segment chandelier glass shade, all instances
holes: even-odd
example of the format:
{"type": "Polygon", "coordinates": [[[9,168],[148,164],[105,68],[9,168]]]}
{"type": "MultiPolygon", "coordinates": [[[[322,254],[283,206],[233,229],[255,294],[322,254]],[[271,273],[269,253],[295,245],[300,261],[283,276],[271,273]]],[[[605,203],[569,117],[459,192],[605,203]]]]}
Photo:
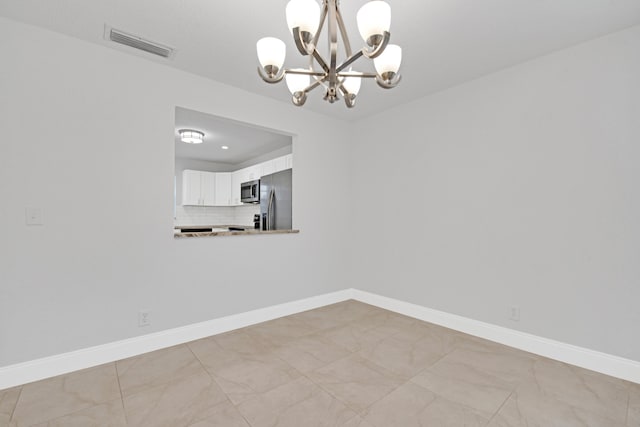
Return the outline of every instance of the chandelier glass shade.
{"type": "Polygon", "coordinates": [[[286,52],[286,44],[277,38],[266,37],[257,41],[257,52],[260,65],[257,72],[266,83],[279,83],[286,75],[286,84],[292,94],[292,102],[299,107],[304,104],[307,98],[307,93],[321,85],[325,90],[324,99],[332,103],[337,101],[341,95],[349,108],[353,107],[363,78],[373,78],[384,89],[394,88],[400,81],[399,69],[402,57],[402,52],[400,46],[389,44],[391,15],[390,6],[385,1],[370,1],[361,7],[356,18],[359,32],[366,46],[353,54],[342,16],[338,6],[339,0],[322,0],[322,7],[314,0],[290,0],[286,7],[286,20],[297,48],[301,55],[309,57],[309,68],[283,69],[286,52]],[[352,69],[352,64],[362,56],[373,59],[376,73],[357,72],[352,69]],[[329,53],[328,58],[323,57],[318,50],[318,41],[326,23],[329,53]],[[338,61],[338,34],[342,43],[346,57],[339,65],[338,61]]]}

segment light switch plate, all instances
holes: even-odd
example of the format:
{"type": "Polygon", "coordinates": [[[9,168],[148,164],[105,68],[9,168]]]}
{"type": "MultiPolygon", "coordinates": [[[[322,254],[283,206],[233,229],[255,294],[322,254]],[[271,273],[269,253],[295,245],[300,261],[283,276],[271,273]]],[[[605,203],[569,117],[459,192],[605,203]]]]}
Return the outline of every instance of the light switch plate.
{"type": "Polygon", "coordinates": [[[44,221],[43,212],[41,208],[33,207],[26,207],[26,225],[44,225],[44,221]]]}
{"type": "Polygon", "coordinates": [[[510,310],[510,314],[509,319],[516,322],[520,321],[520,308],[517,306],[512,306],[510,310]]]}

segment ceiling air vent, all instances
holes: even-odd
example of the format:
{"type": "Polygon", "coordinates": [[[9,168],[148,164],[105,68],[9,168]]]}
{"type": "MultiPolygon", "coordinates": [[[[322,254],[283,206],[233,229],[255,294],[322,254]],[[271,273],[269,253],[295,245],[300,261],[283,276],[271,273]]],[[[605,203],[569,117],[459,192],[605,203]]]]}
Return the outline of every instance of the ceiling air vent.
{"type": "Polygon", "coordinates": [[[105,38],[111,41],[153,54],[159,56],[166,58],[170,58],[174,53],[174,49],[170,47],[151,41],[142,38],[116,29],[105,26],[105,38]]]}

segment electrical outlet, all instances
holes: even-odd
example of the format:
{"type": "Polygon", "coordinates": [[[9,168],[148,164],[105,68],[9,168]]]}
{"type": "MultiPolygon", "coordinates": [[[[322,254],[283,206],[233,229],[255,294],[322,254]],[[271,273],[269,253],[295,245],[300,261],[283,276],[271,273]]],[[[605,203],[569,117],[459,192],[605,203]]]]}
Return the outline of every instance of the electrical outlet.
{"type": "Polygon", "coordinates": [[[520,308],[516,306],[512,306],[510,310],[510,314],[509,319],[516,322],[520,320],[520,308]]]}
{"type": "Polygon", "coordinates": [[[36,207],[28,207],[25,209],[26,221],[26,225],[44,225],[43,209],[36,207]]]}
{"type": "Polygon", "coordinates": [[[141,327],[149,326],[151,325],[150,312],[149,310],[140,310],[138,316],[138,326],[141,327]]]}

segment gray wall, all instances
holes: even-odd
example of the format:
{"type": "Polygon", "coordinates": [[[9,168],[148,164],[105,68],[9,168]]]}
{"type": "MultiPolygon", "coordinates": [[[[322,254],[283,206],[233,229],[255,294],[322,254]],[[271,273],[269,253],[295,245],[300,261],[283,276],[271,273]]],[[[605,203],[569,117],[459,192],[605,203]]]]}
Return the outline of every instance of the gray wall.
{"type": "Polygon", "coordinates": [[[0,68],[0,126],[4,138],[0,150],[0,366],[87,347],[350,287],[354,287],[582,346],[640,360],[639,323],[640,196],[637,190],[640,141],[640,31],[638,27],[509,69],[351,125],[119,52],[0,18],[0,44],[12,67],[0,68]],[[300,234],[221,239],[174,239],[171,232],[174,164],[174,109],[177,105],[295,135],[294,227],[302,230],[300,234]],[[24,209],[29,205],[44,208],[45,226],[26,227],[24,209]],[[137,328],[138,309],[152,309],[152,327],[137,328]],[[509,305],[520,305],[523,320],[516,324],[507,320],[509,305]],[[246,270],[246,253],[255,254],[251,270],[246,270]],[[350,210],[350,218],[336,212],[335,205],[350,210]],[[24,128],[35,138],[21,140],[24,128]]]}
{"type": "Polygon", "coordinates": [[[640,190],[640,26],[629,30],[558,52],[451,89],[358,123],[352,151],[353,187],[353,282],[360,288],[421,305],[640,361],[638,330],[640,323],[640,190]],[[521,322],[508,321],[509,309],[513,304],[521,308],[521,322]]]}
{"type": "Polygon", "coordinates": [[[4,58],[10,58],[11,66],[0,67],[0,126],[4,135],[0,148],[0,292],[0,366],[6,365],[181,326],[346,288],[348,258],[343,239],[348,226],[321,201],[329,196],[339,204],[348,204],[348,156],[335,155],[345,148],[347,125],[282,102],[274,101],[130,55],[1,18],[0,41],[4,58]],[[173,239],[174,113],[176,105],[294,135],[293,141],[296,165],[293,214],[297,234],[218,239],[173,239]],[[25,226],[25,206],[43,207],[45,226],[25,226]],[[137,328],[137,314],[142,307],[152,311],[152,327],[137,328]],[[314,188],[313,195],[295,189],[314,188]],[[27,142],[22,138],[24,129],[31,136],[27,142]],[[332,175],[325,174],[330,163],[332,175]],[[247,270],[247,254],[252,260],[247,270]]]}

